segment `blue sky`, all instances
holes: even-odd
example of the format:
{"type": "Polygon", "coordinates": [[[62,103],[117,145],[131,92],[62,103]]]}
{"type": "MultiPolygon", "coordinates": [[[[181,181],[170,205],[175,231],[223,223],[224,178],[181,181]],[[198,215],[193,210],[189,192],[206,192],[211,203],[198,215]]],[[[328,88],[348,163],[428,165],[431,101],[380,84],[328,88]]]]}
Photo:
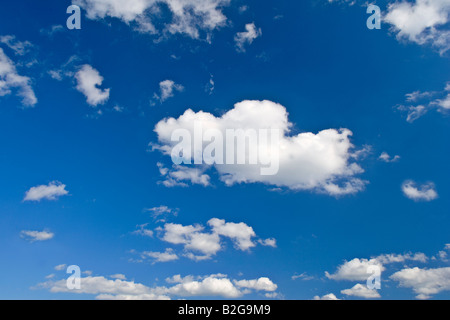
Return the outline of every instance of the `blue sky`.
{"type": "MultiPolygon", "coordinates": [[[[0,299],[186,298],[309,299],[316,297],[347,299],[448,299],[450,288],[449,242],[449,131],[450,87],[449,40],[450,6],[445,0],[377,1],[384,15],[381,31],[366,28],[367,12],[363,1],[270,1],[234,0],[174,1],[186,4],[181,13],[166,4],[134,0],[137,10],[116,0],[107,0],[107,11],[94,0],[73,1],[81,7],[81,30],[68,30],[66,9],[72,1],[22,1],[1,3],[0,15],[0,242],[0,299]],[[185,110],[209,112],[217,122],[231,111],[246,112],[235,104],[260,109],[262,100],[267,101],[268,114],[259,113],[261,119],[273,119],[283,110],[292,126],[287,138],[310,132],[320,144],[328,141],[319,134],[322,130],[347,128],[354,134],[343,139],[355,146],[329,158],[314,150],[289,162],[274,179],[256,180],[245,167],[241,183],[227,185],[220,167],[174,167],[169,156],[160,151],[169,117],[181,128],[185,110]],[[83,273],[82,289],[75,291],[65,289],[66,269],[64,265],[78,265],[83,273]],[[368,264],[381,267],[382,289],[377,291],[364,288],[368,264]],[[336,160],[345,160],[339,170],[327,175],[323,171],[336,160]],[[187,227],[177,243],[172,226],[187,227]],[[314,184],[306,187],[303,178],[311,173],[314,184]],[[204,177],[203,184],[195,180],[198,170],[204,177]],[[348,174],[352,164],[361,168],[348,174]],[[155,30],[142,30],[151,22],[155,30]],[[205,236],[201,246],[193,240],[205,236]],[[188,173],[190,178],[180,178],[179,172],[188,173]],[[122,288],[128,284],[134,289],[130,292],[122,288]],[[406,17],[402,25],[398,16],[406,17]]],[[[330,142],[330,151],[339,143],[330,142]]]]}

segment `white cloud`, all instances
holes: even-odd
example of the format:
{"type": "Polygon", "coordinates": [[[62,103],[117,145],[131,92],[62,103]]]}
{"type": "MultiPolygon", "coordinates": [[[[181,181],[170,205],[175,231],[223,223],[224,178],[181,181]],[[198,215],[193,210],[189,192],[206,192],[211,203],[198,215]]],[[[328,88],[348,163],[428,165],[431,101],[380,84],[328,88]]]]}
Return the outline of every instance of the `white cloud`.
{"type": "Polygon", "coordinates": [[[73,0],[73,3],[78,5],[85,9],[89,19],[103,19],[107,17],[117,18],[128,24],[133,26],[139,31],[145,33],[157,34],[163,36],[167,36],[173,34],[183,34],[195,39],[205,38],[206,40],[210,40],[212,32],[216,29],[226,25],[227,19],[222,12],[222,8],[229,5],[230,0],[129,0],[125,2],[121,0],[73,0]],[[158,28],[161,17],[161,6],[165,6],[170,11],[171,21],[158,28]]]}
{"type": "Polygon", "coordinates": [[[272,238],[267,238],[269,239],[259,239],[258,242],[259,243],[264,246],[266,246],[276,248],[277,246],[276,239],[272,238]]]}
{"type": "Polygon", "coordinates": [[[5,36],[0,36],[0,43],[2,43],[9,47],[12,51],[13,50],[16,55],[22,56],[26,54],[33,45],[28,41],[18,41],[14,35],[7,35],[5,36]]]}
{"type": "Polygon", "coordinates": [[[165,186],[169,188],[174,187],[188,187],[188,184],[185,182],[188,182],[194,185],[200,185],[205,187],[210,186],[210,176],[204,173],[204,170],[197,168],[189,168],[184,166],[180,166],[174,165],[172,170],[166,169],[162,163],[158,163],[159,170],[162,176],[166,179],[160,182],[165,186]]]}
{"type": "Polygon", "coordinates": [[[41,241],[46,241],[51,239],[54,237],[54,233],[47,231],[28,231],[24,230],[20,232],[20,237],[27,240],[28,241],[32,242],[41,241]]]}
{"type": "Polygon", "coordinates": [[[153,237],[154,233],[152,230],[146,229],[147,225],[148,227],[148,222],[147,224],[137,225],[138,229],[133,232],[133,234],[140,235],[146,237],[153,237]]]}
{"type": "Polygon", "coordinates": [[[122,274],[113,274],[115,275],[111,275],[110,278],[115,279],[126,280],[126,276],[122,274]]]}
{"type": "Polygon", "coordinates": [[[272,282],[269,278],[265,277],[264,277],[254,280],[244,280],[234,281],[234,283],[237,287],[256,290],[257,291],[265,291],[272,292],[277,290],[278,286],[272,282]]]}
{"type": "Polygon", "coordinates": [[[398,105],[397,108],[398,110],[407,112],[407,122],[412,123],[426,114],[430,109],[435,109],[442,113],[447,113],[450,109],[450,86],[448,82],[445,89],[441,91],[425,92],[416,91],[412,93],[406,94],[406,101],[409,103],[413,103],[416,105],[398,105]]]}
{"type": "Polygon", "coordinates": [[[326,277],[330,279],[337,280],[360,281],[366,281],[372,273],[368,272],[370,266],[375,266],[379,267],[382,272],[385,269],[379,261],[375,259],[360,259],[356,258],[350,261],[345,261],[344,264],[340,265],[335,273],[331,274],[327,272],[325,272],[326,277]]]}
{"type": "Polygon", "coordinates": [[[384,265],[394,263],[402,263],[408,261],[412,261],[425,263],[428,261],[428,257],[423,253],[419,253],[411,254],[413,253],[409,253],[405,254],[383,254],[376,257],[375,259],[384,265]]]}
{"type": "Polygon", "coordinates": [[[330,294],[327,294],[321,297],[320,296],[316,296],[312,299],[315,300],[341,300],[337,298],[333,293],[328,293],[330,294]]]}
{"type": "MultiPolygon", "coordinates": [[[[173,118],[164,119],[156,125],[155,130],[161,145],[154,147],[167,155],[171,154],[172,148],[176,146],[178,142],[172,141],[172,133],[177,129],[186,130],[194,137],[194,124],[201,124],[205,131],[209,129],[219,130],[226,137],[226,130],[249,130],[274,129],[282,132],[279,143],[272,147],[258,140],[257,146],[251,145],[259,149],[266,150],[279,159],[279,170],[276,175],[268,176],[261,175],[261,165],[249,165],[248,154],[244,165],[229,165],[215,164],[214,166],[220,174],[220,178],[229,186],[239,183],[260,183],[280,187],[286,187],[292,190],[311,190],[337,196],[357,193],[363,190],[366,182],[354,176],[363,172],[360,166],[355,163],[352,151],[354,147],[350,141],[351,131],[347,129],[336,130],[332,129],[322,131],[316,134],[309,132],[301,133],[294,136],[289,135],[292,124],[288,122],[288,113],[284,107],[271,101],[243,101],[220,117],[201,111],[197,113],[189,109],[177,119],[173,118]]],[[[159,163],[160,174],[171,177],[166,184],[171,187],[178,182],[186,187],[186,183],[180,181],[176,175],[159,163]]],[[[196,177],[202,177],[203,184],[207,185],[206,181],[208,177],[204,176],[204,171],[211,167],[202,166],[196,173],[196,177]]],[[[186,173],[181,170],[182,166],[176,166],[176,173],[182,178],[186,180],[186,173]]],[[[202,153],[203,150],[195,149],[202,146],[194,146],[192,154],[202,153]]]]}
{"type": "Polygon", "coordinates": [[[403,287],[412,288],[417,295],[417,299],[428,299],[432,296],[441,292],[450,290],[450,268],[423,269],[416,267],[414,268],[407,268],[399,271],[390,276],[390,279],[398,281],[400,286],[403,287]]]}
{"type": "Polygon", "coordinates": [[[401,157],[398,155],[394,155],[396,156],[392,157],[386,152],[381,152],[383,153],[379,156],[379,160],[384,161],[382,162],[390,163],[399,161],[401,157]]]}
{"type": "Polygon", "coordinates": [[[142,255],[145,257],[149,257],[154,259],[154,262],[167,262],[174,261],[179,259],[177,255],[174,253],[172,249],[166,249],[166,251],[164,252],[144,252],[142,255]]]}
{"type": "Polygon", "coordinates": [[[13,88],[17,89],[17,95],[21,97],[23,106],[28,107],[32,107],[37,104],[37,99],[33,90],[31,86],[31,78],[19,75],[13,62],[4,52],[2,48],[0,48],[0,97],[5,96],[11,94],[13,88]]]}
{"type": "Polygon", "coordinates": [[[168,99],[174,96],[175,92],[182,92],[184,89],[183,85],[177,84],[172,80],[165,80],[159,83],[160,94],[155,93],[154,96],[154,100],[158,100],[162,103],[168,99]]]}
{"type": "Polygon", "coordinates": [[[85,95],[87,99],[87,103],[92,106],[96,106],[100,104],[104,104],[109,98],[110,94],[110,89],[102,89],[98,88],[103,82],[104,78],[100,75],[98,71],[91,66],[86,64],[82,66],[75,76],[77,83],[76,89],[85,95]]]}
{"type": "Polygon", "coordinates": [[[250,23],[245,25],[245,32],[239,32],[235,35],[234,40],[236,44],[237,51],[241,52],[245,52],[245,46],[248,45],[252,44],[255,39],[261,36],[262,36],[262,32],[260,28],[256,28],[255,24],[254,23],[250,23]]]}
{"type": "Polygon", "coordinates": [[[435,185],[431,182],[418,186],[415,182],[411,180],[406,180],[402,186],[402,190],[405,196],[410,199],[416,201],[432,201],[438,198],[438,194],[435,189],[435,185]]]}
{"type": "Polygon", "coordinates": [[[305,281],[309,281],[314,279],[314,277],[312,276],[310,276],[305,272],[301,274],[294,274],[291,278],[292,280],[296,280],[299,279],[305,281]]]}
{"type": "Polygon", "coordinates": [[[346,295],[369,299],[375,298],[379,298],[381,297],[377,290],[373,290],[369,289],[365,286],[360,284],[356,284],[355,286],[350,289],[346,289],[341,291],[341,293],[346,295]]]}
{"type": "Polygon", "coordinates": [[[272,292],[277,286],[268,278],[264,277],[254,280],[233,280],[222,274],[214,274],[201,277],[188,276],[184,277],[177,275],[167,279],[165,281],[173,286],[150,287],[133,281],[126,281],[124,276],[117,277],[113,280],[102,276],[94,277],[90,276],[81,278],[81,288],[78,290],[71,290],[67,288],[66,280],[50,281],[38,284],[37,288],[45,288],[54,293],[66,293],[89,294],[96,295],[96,299],[105,300],[167,300],[173,297],[211,297],[238,298],[255,291],[261,291],[272,292]],[[241,286],[232,283],[239,283],[241,286]]]}
{"type": "MultiPolygon", "coordinates": [[[[208,225],[211,230],[205,232],[205,227],[201,225],[190,225],[184,226],[179,224],[167,223],[164,227],[159,229],[161,236],[161,240],[176,245],[183,245],[185,253],[184,256],[195,261],[200,261],[209,259],[223,249],[221,241],[221,237],[230,239],[238,250],[247,251],[251,248],[256,246],[257,242],[252,239],[256,237],[253,228],[244,223],[233,223],[215,218],[208,221],[208,225]]],[[[276,239],[268,239],[268,242],[263,242],[266,246],[276,244],[276,239]]]]}
{"type": "Polygon", "coordinates": [[[67,266],[66,264],[61,264],[56,266],[55,265],[54,270],[59,271],[65,270],[67,266]]]}
{"type": "Polygon", "coordinates": [[[249,226],[244,223],[228,223],[222,220],[215,218],[209,221],[208,223],[212,228],[213,233],[229,238],[233,240],[237,248],[243,251],[249,250],[251,248],[257,246],[252,240],[256,235],[252,227],[249,226]]]}
{"type": "Polygon", "coordinates": [[[41,185],[34,187],[30,188],[26,193],[23,201],[41,201],[42,199],[53,200],[57,200],[58,197],[63,196],[68,194],[68,192],[65,185],[57,181],[53,181],[46,185],[41,185]]]}
{"type": "Polygon", "coordinates": [[[450,49],[450,32],[445,26],[450,20],[450,2],[447,0],[417,0],[412,2],[403,0],[389,4],[384,20],[392,25],[395,32],[397,32],[397,38],[404,39],[423,45],[428,43],[440,50],[441,54],[450,49]]]}
{"type": "Polygon", "coordinates": [[[170,208],[167,206],[160,206],[158,207],[148,208],[144,209],[145,212],[149,212],[153,219],[157,221],[158,222],[165,222],[169,216],[174,216],[175,218],[178,214],[179,209],[174,209],[170,208]]]}

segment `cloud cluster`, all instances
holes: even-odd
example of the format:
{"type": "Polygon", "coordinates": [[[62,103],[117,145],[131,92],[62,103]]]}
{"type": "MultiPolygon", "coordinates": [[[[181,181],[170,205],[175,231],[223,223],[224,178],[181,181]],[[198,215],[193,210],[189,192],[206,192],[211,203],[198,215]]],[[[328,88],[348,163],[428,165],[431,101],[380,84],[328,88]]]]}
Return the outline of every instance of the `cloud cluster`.
{"type": "Polygon", "coordinates": [[[130,0],[126,1],[118,0],[73,0],[73,4],[79,5],[86,10],[88,19],[104,19],[108,17],[120,19],[127,24],[132,26],[140,32],[158,35],[163,37],[175,34],[182,34],[195,39],[205,38],[209,41],[212,31],[226,25],[227,19],[223,13],[222,8],[229,5],[230,0],[130,0]],[[167,9],[170,13],[169,15],[165,14],[167,9]]]}
{"type": "MultiPolygon", "coordinates": [[[[170,244],[183,246],[183,256],[189,259],[197,261],[209,260],[224,248],[223,239],[227,239],[231,241],[236,249],[242,251],[248,251],[252,248],[256,247],[258,243],[264,246],[276,247],[276,240],[272,238],[266,239],[257,239],[257,236],[252,227],[242,222],[240,223],[227,222],[224,220],[213,218],[208,221],[208,226],[210,230],[205,230],[204,226],[198,224],[194,225],[185,225],[171,223],[167,223],[162,227],[157,228],[160,240],[170,244]]],[[[166,262],[178,260],[179,256],[173,249],[168,249],[164,252],[145,252],[140,254],[142,259],[152,258],[153,262],[166,262]]]]}
{"type": "Polygon", "coordinates": [[[414,268],[406,268],[399,271],[390,276],[390,279],[398,281],[401,287],[412,288],[414,292],[418,294],[416,298],[421,299],[427,299],[431,298],[431,295],[437,294],[443,291],[450,291],[450,267],[443,268],[425,269],[416,267],[414,268]]]}
{"type": "Polygon", "coordinates": [[[170,278],[166,279],[168,286],[151,287],[132,281],[127,281],[122,277],[109,279],[102,276],[90,276],[81,278],[81,288],[78,290],[69,290],[66,284],[66,280],[48,281],[40,284],[36,287],[47,289],[51,292],[56,293],[66,293],[89,294],[96,295],[96,299],[103,300],[168,300],[174,297],[179,297],[183,298],[192,297],[208,297],[239,298],[247,294],[260,291],[272,293],[277,290],[277,285],[268,278],[264,277],[258,279],[244,280],[246,279],[238,280],[231,279],[222,274],[214,274],[200,277],[189,276],[183,277],[176,275],[170,278]]]}
{"type": "MultiPolygon", "coordinates": [[[[261,131],[274,129],[281,133],[279,143],[274,146],[269,146],[260,139],[257,144],[249,146],[258,150],[268,150],[273,157],[279,159],[279,172],[275,175],[261,175],[262,165],[254,165],[250,164],[248,152],[245,156],[245,164],[215,164],[211,166],[203,166],[189,167],[176,165],[173,171],[159,164],[161,174],[166,178],[165,185],[172,186],[178,183],[185,184],[189,181],[206,185],[210,183],[204,171],[212,167],[216,168],[222,180],[229,186],[242,183],[262,183],[278,187],[284,187],[293,190],[311,190],[337,196],[357,193],[364,189],[366,182],[355,176],[364,171],[354,160],[353,146],[350,140],[352,133],[349,129],[330,129],[321,131],[317,133],[306,132],[295,135],[290,134],[292,125],[288,120],[288,114],[284,106],[270,101],[242,101],[220,117],[202,111],[196,112],[189,109],[177,119],[173,118],[164,119],[157,124],[155,128],[160,145],[155,147],[169,156],[178,142],[172,141],[172,135],[175,131],[182,130],[188,131],[195,138],[195,125],[200,124],[205,130],[210,129],[221,132],[225,138],[227,130],[261,131]]],[[[202,152],[204,145],[193,145],[192,150],[194,155],[202,152]]],[[[225,153],[234,151],[225,148],[225,153]]]]}
{"type": "MultiPolygon", "coordinates": [[[[386,272],[388,266],[393,265],[401,265],[402,267],[388,277],[383,278],[382,282],[390,280],[397,281],[400,287],[411,288],[417,294],[416,299],[429,299],[433,295],[438,294],[444,291],[450,291],[450,268],[446,267],[431,268],[413,267],[406,266],[409,264],[426,264],[431,260],[423,253],[413,253],[409,252],[404,254],[384,254],[368,259],[361,259],[357,258],[345,262],[337,268],[336,272],[332,274],[325,272],[327,279],[342,281],[354,281],[361,282],[349,289],[340,290],[342,294],[352,297],[368,299],[381,298],[380,292],[375,290],[370,289],[365,285],[370,276],[374,275],[372,266],[378,267],[381,273],[380,276],[386,272]]],[[[447,257],[450,245],[446,244],[444,250],[438,252],[437,256],[430,259],[435,262],[439,261],[448,262],[447,257]]],[[[331,298],[336,297],[327,295],[322,297],[316,296],[315,300],[331,298]]]]}
{"type": "Polygon", "coordinates": [[[442,113],[448,113],[450,110],[450,83],[447,83],[443,91],[431,91],[425,92],[417,91],[407,94],[406,95],[406,103],[397,106],[397,110],[403,111],[407,113],[407,122],[412,123],[417,120],[423,116],[430,110],[435,109],[442,113]]]}

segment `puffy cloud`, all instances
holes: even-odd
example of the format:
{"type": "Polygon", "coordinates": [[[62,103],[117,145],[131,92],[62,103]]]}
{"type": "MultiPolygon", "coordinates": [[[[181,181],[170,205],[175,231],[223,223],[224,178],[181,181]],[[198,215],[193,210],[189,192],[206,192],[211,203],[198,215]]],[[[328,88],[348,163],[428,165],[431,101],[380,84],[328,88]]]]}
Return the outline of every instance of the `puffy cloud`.
{"type": "Polygon", "coordinates": [[[65,185],[57,181],[48,183],[48,185],[41,185],[34,187],[30,188],[26,193],[23,201],[39,201],[43,199],[52,200],[57,200],[58,197],[63,196],[68,194],[68,192],[65,185]]]}
{"type": "Polygon", "coordinates": [[[333,293],[328,293],[330,294],[327,294],[321,297],[320,296],[316,296],[312,299],[315,300],[341,300],[337,298],[333,293]]]}
{"type": "Polygon", "coordinates": [[[278,286],[272,282],[269,278],[265,277],[264,277],[254,280],[246,280],[234,281],[234,283],[237,287],[256,290],[257,291],[265,291],[272,292],[277,290],[278,286]]]}
{"type": "MultiPolygon", "coordinates": [[[[354,176],[363,172],[361,168],[354,160],[350,138],[352,134],[350,130],[344,129],[337,130],[333,129],[323,130],[316,134],[309,132],[301,133],[294,136],[289,135],[292,124],[288,122],[288,113],[284,107],[271,101],[242,101],[220,118],[202,111],[196,113],[190,109],[177,119],[173,118],[164,119],[157,124],[155,128],[160,145],[154,147],[169,156],[178,143],[171,139],[174,132],[187,132],[193,140],[197,139],[195,132],[196,125],[203,128],[205,133],[212,131],[221,133],[222,137],[226,137],[229,130],[236,132],[260,132],[264,131],[280,133],[279,141],[271,145],[268,141],[261,138],[248,144],[249,149],[253,150],[266,151],[268,156],[273,160],[270,168],[261,164],[251,164],[249,152],[243,152],[241,156],[245,156],[245,164],[221,164],[215,160],[212,166],[203,165],[195,175],[197,177],[213,166],[218,170],[221,179],[229,186],[239,183],[263,183],[269,185],[288,188],[292,190],[311,190],[337,196],[356,193],[364,189],[366,182],[354,176]],[[278,163],[279,170],[273,175],[262,175],[263,170],[275,170],[278,163]]],[[[192,155],[183,155],[184,162],[192,163],[197,154],[203,155],[203,147],[207,145],[203,139],[204,145],[192,143],[192,155]]],[[[184,182],[179,180],[170,170],[159,164],[161,174],[170,178],[166,184],[172,186],[178,182],[186,186],[184,182]]],[[[224,159],[229,154],[235,154],[234,146],[225,146],[224,159]]],[[[175,171],[178,175],[181,166],[177,165],[175,171]]],[[[186,174],[182,173],[181,178],[186,179],[186,174]]],[[[204,185],[208,178],[204,177],[204,185]]]]}
{"type": "Polygon", "coordinates": [[[195,39],[200,39],[202,34],[209,41],[212,31],[220,27],[225,26],[227,19],[222,12],[222,7],[229,5],[230,0],[129,0],[125,2],[121,0],[73,0],[73,3],[78,5],[85,9],[89,19],[103,19],[107,17],[115,18],[119,19],[128,24],[134,26],[138,31],[146,33],[157,34],[164,36],[175,34],[183,34],[195,39]],[[157,26],[162,24],[160,22],[162,12],[161,5],[169,10],[171,19],[158,30],[157,26]]]}
{"type": "Polygon", "coordinates": [[[429,43],[440,50],[442,54],[450,48],[450,31],[445,26],[450,20],[450,2],[447,0],[417,0],[412,2],[403,0],[389,4],[384,20],[392,25],[397,34],[397,38],[404,39],[417,43],[421,45],[429,43]]]}
{"type": "Polygon", "coordinates": [[[450,268],[421,269],[421,268],[416,267],[414,268],[407,268],[399,271],[390,276],[390,279],[398,281],[400,286],[403,287],[412,288],[414,292],[418,294],[417,299],[428,299],[432,296],[441,292],[450,290],[450,268]]]}
{"type": "Polygon", "coordinates": [[[431,182],[418,186],[413,180],[407,180],[402,185],[402,190],[405,196],[410,199],[416,201],[432,201],[438,198],[438,194],[435,189],[435,185],[431,182]]]}
{"type": "Polygon", "coordinates": [[[342,265],[338,267],[337,271],[333,274],[325,272],[326,277],[330,279],[337,280],[360,281],[366,281],[372,273],[368,272],[369,268],[373,266],[379,267],[382,272],[385,269],[379,261],[375,259],[360,259],[356,258],[350,261],[345,261],[342,265]]]}
{"type": "Polygon", "coordinates": [[[13,62],[4,52],[2,48],[0,48],[0,97],[5,96],[11,94],[13,88],[17,89],[17,95],[21,97],[23,106],[28,107],[32,107],[37,104],[37,99],[33,90],[31,86],[31,78],[19,75],[13,62]]]}
{"type": "Polygon", "coordinates": [[[222,220],[215,218],[209,221],[208,223],[212,228],[213,233],[232,239],[239,250],[245,251],[257,245],[251,239],[256,236],[256,235],[252,227],[249,226],[244,223],[228,223],[222,220]]]}
{"type": "Polygon", "coordinates": [[[174,261],[179,259],[177,255],[174,253],[172,249],[168,249],[164,252],[144,252],[142,255],[146,257],[149,257],[154,259],[154,262],[167,262],[174,261]]]}
{"type": "Polygon", "coordinates": [[[346,289],[341,291],[341,293],[346,295],[369,299],[374,298],[379,298],[381,297],[377,290],[368,289],[367,286],[362,285],[360,284],[356,284],[355,286],[350,289],[346,289]]]}
{"type": "Polygon", "coordinates": [[[201,232],[204,228],[198,225],[196,226],[184,226],[176,224],[166,224],[164,227],[164,235],[162,238],[162,240],[172,244],[183,244],[186,251],[194,251],[199,252],[207,256],[215,255],[221,248],[220,239],[218,235],[214,233],[205,233],[201,232]]]}
{"type": "Polygon", "coordinates": [[[182,85],[178,84],[171,80],[165,80],[159,83],[160,94],[155,93],[154,95],[154,99],[160,101],[161,103],[174,96],[175,92],[181,92],[185,89],[182,85]]]}
{"type": "Polygon", "coordinates": [[[110,89],[102,89],[98,88],[103,82],[104,78],[100,75],[98,71],[91,66],[86,64],[82,66],[75,76],[77,83],[76,89],[85,95],[87,99],[87,103],[92,106],[96,106],[100,104],[104,104],[109,98],[110,94],[110,89]]]}
{"type": "Polygon", "coordinates": [[[234,40],[236,44],[237,51],[241,52],[245,52],[245,45],[249,45],[253,43],[254,40],[262,35],[262,32],[260,28],[256,28],[255,24],[254,23],[250,23],[245,25],[245,32],[239,32],[235,35],[234,40]]]}
{"type": "Polygon", "coordinates": [[[417,252],[419,253],[391,254],[384,254],[368,259],[362,259],[356,258],[350,261],[345,261],[342,265],[338,266],[337,271],[333,274],[325,272],[327,278],[335,280],[362,281],[366,281],[369,276],[373,274],[372,272],[368,272],[369,267],[375,266],[380,268],[381,273],[386,269],[385,266],[389,264],[399,263],[403,263],[407,261],[411,261],[425,263],[428,261],[428,257],[423,253],[417,252]]]}
{"type": "Polygon", "coordinates": [[[184,246],[185,256],[190,259],[198,261],[206,260],[217,254],[222,248],[221,237],[230,239],[238,250],[247,251],[251,248],[256,246],[257,242],[267,246],[273,246],[277,243],[275,239],[270,239],[258,241],[253,240],[256,236],[253,228],[244,223],[234,223],[219,219],[213,218],[207,223],[211,230],[205,232],[205,227],[201,225],[190,225],[184,226],[179,224],[169,223],[165,224],[163,228],[157,228],[161,235],[161,240],[171,244],[184,246]]]}
{"type": "Polygon", "coordinates": [[[180,296],[184,297],[205,296],[219,296],[227,298],[237,298],[243,295],[243,294],[237,287],[233,285],[232,281],[222,275],[212,275],[200,280],[194,280],[190,277],[182,278],[178,281],[181,282],[172,287],[167,289],[167,292],[172,295],[180,296]]]}
{"type": "Polygon", "coordinates": [[[26,240],[31,242],[42,241],[46,241],[51,239],[54,237],[54,233],[47,231],[28,231],[24,230],[20,232],[20,237],[26,239],[26,240]]]}
{"type": "Polygon", "coordinates": [[[272,292],[277,286],[269,279],[264,277],[254,280],[233,280],[222,274],[215,274],[201,277],[187,276],[183,278],[179,274],[165,280],[172,286],[151,287],[132,281],[117,278],[113,280],[102,276],[96,277],[87,277],[81,278],[81,288],[76,290],[67,289],[66,280],[52,281],[41,283],[36,287],[49,289],[52,293],[59,293],[63,292],[67,293],[88,294],[96,295],[96,299],[105,300],[167,300],[173,297],[212,297],[237,298],[255,291],[263,291],[272,292]],[[240,282],[243,286],[235,284],[240,282]]]}

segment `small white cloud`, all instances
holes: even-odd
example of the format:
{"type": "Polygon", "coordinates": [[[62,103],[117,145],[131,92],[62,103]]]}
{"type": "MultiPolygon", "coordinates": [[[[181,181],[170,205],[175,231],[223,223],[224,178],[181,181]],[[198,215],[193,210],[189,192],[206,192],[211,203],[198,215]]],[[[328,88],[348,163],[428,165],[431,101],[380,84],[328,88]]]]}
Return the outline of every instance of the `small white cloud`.
{"type": "Polygon", "coordinates": [[[115,274],[113,275],[112,275],[109,277],[113,279],[126,280],[126,276],[122,274],[115,274]]]}
{"type": "Polygon", "coordinates": [[[330,294],[327,294],[321,297],[320,296],[316,296],[312,299],[315,300],[341,300],[337,298],[333,293],[328,293],[330,294]]]}
{"type": "Polygon", "coordinates": [[[386,152],[381,152],[383,153],[379,156],[379,160],[388,163],[390,163],[399,161],[401,157],[398,155],[394,155],[396,156],[392,157],[386,152]]]}
{"type": "Polygon", "coordinates": [[[245,25],[245,32],[239,32],[235,35],[234,40],[236,44],[236,48],[238,52],[244,52],[246,51],[245,46],[248,45],[252,44],[255,39],[261,36],[262,36],[262,32],[260,28],[256,28],[255,24],[254,23],[250,23],[245,25]]]}
{"type": "Polygon", "coordinates": [[[410,199],[416,201],[428,201],[426,202],[432,201],[438,198],[438,193],[436,192],[434,183],[429,182],[418,187],[415,182],[411,180],[406,180],[402,186],[402,190],[405,196],[410,199]]]}
{"type": "Polygon", "coordinates": [[[269,278],[265,277],[263,277],[258,279],[252,280],[244,280],[236,281],[235,279],[234,283],[237,287],[255,290],[258,291],[265,291],[272,292],[277,290],[278,286],[272,282],[269,278]]]}
{"type": "Polygon", "coordinates": [[[65,270],[67,266],[66,264],[61,264],[56,266],[55,265],[54,270],[59,271],[65,270]]]}
{"type": "Polygon", "coordinates": [[[132,232],[134,233],[132,234],[139,235],[146,237],[153,237],[154,233],[152,230],[146,229],[146,228],[148,225],[148,223],[140,225],[137,226],[138,229],[132,232]]]}
{"type": "Polygon", "coordinates": [[[341,293],[350,296],[355,296],[355,297],[368,299],[379,298],[381,297],[377,290],[372,289],[368,289],[367,286],[360,284],[356,284],[355,286],[350,289],[346,289],[341,291],[341,293]]]}
{"type": "Polygon", "coordinates": [[[155,93],[154,96],[154,100],[158,100],[162,103],[164,102],[175,95],[175,92],[182,92],[184,89],[183,85],[177,84],[172,80],[165,80],[159,83],[159,87],[160,91],[159,94],[155,93]]]}
{"type": "Polygon", "coordinates": [[[77,84],[76,89],[85,95],[87,99],[87,103],[92,106],[96,106],[100,104],[104,104],[109,98],[110,94],[110,89],[101,89],[97,87],[102,85],[104,79],[96,69],[91,66],[86,64],[81,67],[79,71],[75,75],[75,79],[77,80],[77,84]]]}
{"type": "Polygon", "coordinates": [[[148,251],[143,253],[143,258],[149,257],[154,259],[154,263],[159,262],[168,262],[178,260],[179,258],[174,252],[172,249],[166,249],[166,251],[164,252],[148,252],[148,251]]]}
{"type": "Polygon", "coordinates": [[[47,231],[28,231],[24,230],[20,232],[21,239],[22,238],[31,242],[42,241],[46,241],[51,239],[54,237],[54,233],[47,231]]]}
{"type": "Polygon", "coordinates": [[[48,185],[42,185],[30,188],[26,193],[23,201],[40,201],[43,199],[52,200],[56,200],[60,197],[68,194],[68,192],[65,185],[57,181],[48,183],[48,185]]]}
{"type": "Polygon", "coordinates": [[[13,88],[17,90],[17,95],[22,98],[22,105],[25,107],[32,107],[37,104],[38,101],[33,90],[31,86],[31,78],[19,75],[13,62],[4,52],[2,48],[0,48],[0,97],[5,96],[11,94],[13,88]]]}
{"type": "Polygon", "coordinates": [[[277,247],[276,239],[274,238],[270,238],[266,239],[259,239],[258,242],[259,243],[264,246],[267,246],[275,248],[277,247]]]}
{"type": "Polygon", "coordinates": [[[173,166],[173,169],[170,170],[164,167],[163,163],[157,163],[160,173],[166,179],[160,182],[165,186],[169,188],[176,187],[186,187],[189,185],[186,183],[190,183],[194,185],[200,185],[205,187],[210,186],[210,176],[204,173],[204,170],[197,168],[190,168],[183,166],[173,166]]]}

